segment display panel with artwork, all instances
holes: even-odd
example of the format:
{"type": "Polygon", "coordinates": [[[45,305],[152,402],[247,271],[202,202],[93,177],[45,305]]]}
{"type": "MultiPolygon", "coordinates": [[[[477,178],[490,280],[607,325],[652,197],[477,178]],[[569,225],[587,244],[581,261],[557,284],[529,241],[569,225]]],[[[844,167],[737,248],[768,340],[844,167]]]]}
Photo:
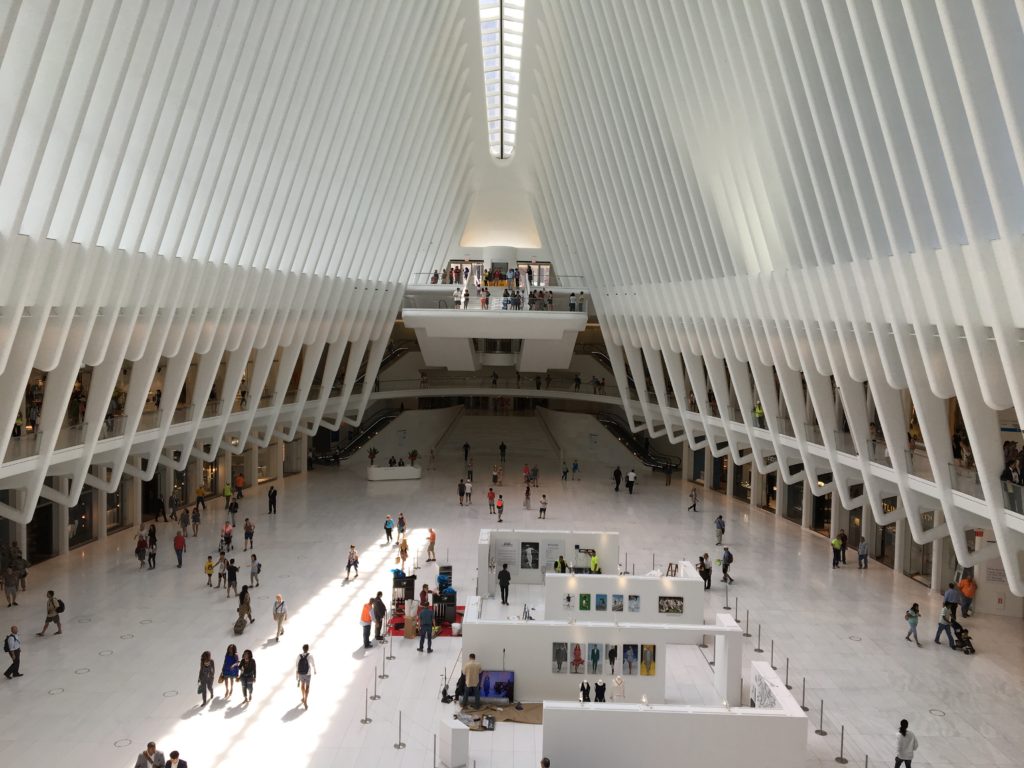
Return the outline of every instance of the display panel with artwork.
{"type": "Polygon", "coordinates": [[[607,666],[607,674],[612,675],[616,675],[616,663],[618,659],[618,648],[616,644],[606,644],[605,649],[605,658],[607,666]]]}
{"type": "Polygon", "coordinates": [[[539,570],[540,546],[539,542],[521,542],[520,549],[520,566],[521,570],[539,570]]]}
{"type": "Polygon", "coordinates": [[[602,673],[603,663],[603,644],[599,643],[589,643],[587,649],[587,670],[588,674],[595,675],[602,673]]]}
{"type": "Polygon", "coordinates": [[[568,645],[564,642],[554,642],[552,652],[552,671],[556,673],[568,673],[568,645]]]}
{"type": "Polygon", "coordinates": [[[634,675],[638,674],[639,657],[637,644],[624,644],[622,647],[622,674],[627,675],[634,675]]]}
{"type": "Polygon", "coordinates": [[[612,597],[611,612],[622,612],[624,609],[624,596],[620,594],[613,594],[612,597]]]}
{"type": "Polygon", "coordinates": [[[658,612],[662,614],[669,614],[682,615],[684,612],[684,598],[672,596],[659,596],[658,601],[658,612]]]}
{"type": "Polygon", "coordinates": [[[640,667],[640,675],[645,676],[654,676],[656,672],[656,646],[652,644],[644,644],[641,646],[640,667]]]}
{"type": "Polygon", "coordinates": [[[607,611],[607,594],[600,594],[595,595],[594,607],[595,611],[607,611]]]}
{"type": "Polygon", "coordinates": [[[573,643],[570,648],[570,672],[574,674],[585,674],[586,662],[584,656],[584,652],[585,644],[573,643]]]}
{"type": "Polygon", "coordinates": [[[628,604],[629,612],[640,612],[640,595],[629,595],[628,600],[628,604]]]}
{"type": "Polygon", "coordinates": [[[589,611],[591,608],[591,597],[590,593],[581,593],[579,596],[579,611],[589,611]]]}
{"type": "Polygon", "coordinates": [[[514,699],[514,673],[510,671],[485,670],[480,673],[480,691],[482,700],[499,700],[510,704],[514,699]]]}

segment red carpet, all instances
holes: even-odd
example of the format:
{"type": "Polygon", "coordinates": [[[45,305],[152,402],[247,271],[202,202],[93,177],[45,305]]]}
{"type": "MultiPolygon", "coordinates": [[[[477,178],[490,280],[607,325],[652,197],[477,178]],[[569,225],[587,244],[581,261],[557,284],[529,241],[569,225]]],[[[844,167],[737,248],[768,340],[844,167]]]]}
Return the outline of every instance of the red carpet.
{"type": "MultiPolygon", "coordinates": [[[[404,628],[405,616],[393,617],[389,620],[388,632],[391,635],[400,637],[404,635],[404,628]]],[[[452,637],[452,631],[450,623],[444,623],[439,630],[435,629],[435,637],[452,637]]],[[[462,623],[465,610],[465,605],[456,605],[456,623],[462,623]]]]}

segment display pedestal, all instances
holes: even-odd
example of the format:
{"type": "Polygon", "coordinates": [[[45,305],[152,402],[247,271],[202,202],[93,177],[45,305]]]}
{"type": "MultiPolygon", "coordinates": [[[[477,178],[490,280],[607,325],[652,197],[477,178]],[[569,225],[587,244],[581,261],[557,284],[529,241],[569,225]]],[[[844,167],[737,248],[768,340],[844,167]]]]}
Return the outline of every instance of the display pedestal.
{"type": "Polygon", "coordinates": [[[447,768],[463,768],[468,765],[469,755],[469,728],[464,723],[452,718],[440,722],[438,730],[438,756],[441,765],[447,768]]]}

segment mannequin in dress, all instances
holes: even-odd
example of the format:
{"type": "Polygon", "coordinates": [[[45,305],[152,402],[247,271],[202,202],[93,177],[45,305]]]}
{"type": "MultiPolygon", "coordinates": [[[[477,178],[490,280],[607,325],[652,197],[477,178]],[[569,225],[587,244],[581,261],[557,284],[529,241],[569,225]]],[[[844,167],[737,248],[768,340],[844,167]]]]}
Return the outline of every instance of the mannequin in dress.
{"type": "Polygon", "coordinates": [[[584,680],[580,685],[580,702],[590,702],[590,697],[591,687],[588,681],[584,680]]]}
{"type": "Polygon", "coordinates": [[[602,679],[599,679],[594,686],[594,701],[597,703],[605,703],[605,697],[606,685],[602,679]]]}

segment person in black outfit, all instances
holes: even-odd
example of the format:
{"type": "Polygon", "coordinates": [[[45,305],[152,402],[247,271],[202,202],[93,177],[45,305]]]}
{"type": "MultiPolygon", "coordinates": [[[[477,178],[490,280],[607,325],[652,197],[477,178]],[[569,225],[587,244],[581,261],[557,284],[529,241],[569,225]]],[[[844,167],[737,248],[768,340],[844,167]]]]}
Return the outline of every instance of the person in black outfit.
{"type": "Polygon", "coordinates": [[[511,577],[507,564],[503,564],[502,570],[499,573],[497,578],[499,583],[501,598],[501,603],[504,605],[508,605],[508,594],[511,577]]]}
{"type": "Polygon", "coordinates": [[[269,505],[268,514],[276,514],[277,508],[277,489],[272,485],[268,491],[268,503],[269,505]]]}
{"type": "Polygon", "coordinates": [[[378,591],[372,605],[372,610],[374,621],[374,635],[377,642],[384,642],[382,631],[383,623],[387,610],[386,605],[382,599],[382,592],[378,591]]]}
{"type": "Polygon", "coordinates": [[[615,485],[614,489],[617,493],[619,490],[623,475],[621,468],[617,466],[613,473],[613,477],[615,485]]]}
{"type": "Polygon", "coordinates": [[[470,445],[467,441],[463,446],[464,456],[464,461],[469,459],[468,458],[470,449],[470,445]]]}

